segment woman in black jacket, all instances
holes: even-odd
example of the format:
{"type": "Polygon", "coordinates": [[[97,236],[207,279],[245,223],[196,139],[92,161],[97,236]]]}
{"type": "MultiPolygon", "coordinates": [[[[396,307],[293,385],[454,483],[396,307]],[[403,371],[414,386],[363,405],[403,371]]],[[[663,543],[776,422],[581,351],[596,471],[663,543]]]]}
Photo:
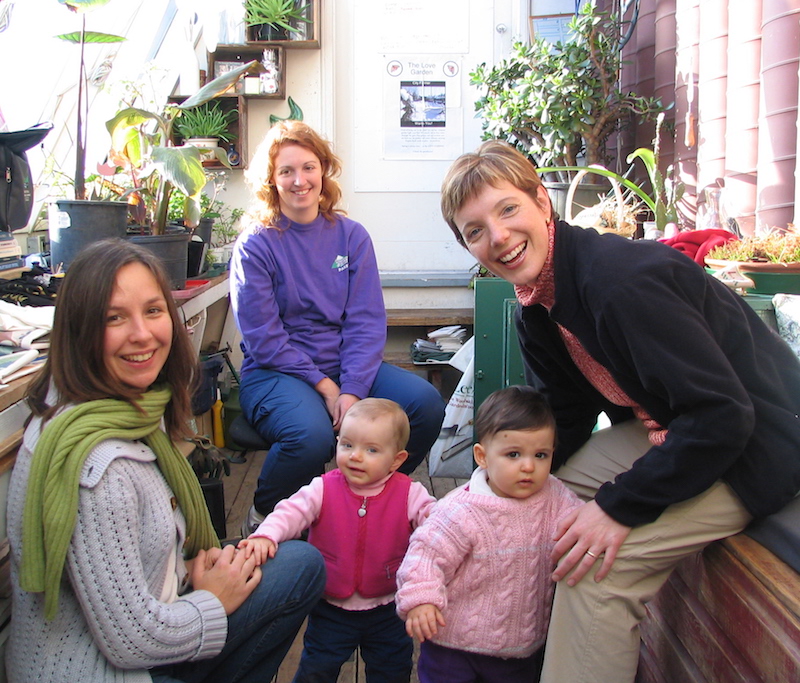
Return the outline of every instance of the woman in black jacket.
{"type": "Polygon", "coordinates": [[[557,222],[547,192],[527,158],[503,142],[485,142],[476,153],[463,155],[451,166],[442,188],[442,213],[458,239],[489,271],[513,283],[518,300],[517,327],[528,382],[547,395],[557,419],[559,447],[552,470],[588,502],[562,521],[554,554],[557,587],[542,680],[551,683],[567,681],[634,681],[638,658],[638,625],[644,615],[644,605],[658,590],[678,562],[713,541],[740,532],[750,520],[780,510],[800,489],[800,364],[788,347],[761,321],[744,300],[672,248],[652,241],[633,241],[557,222]],[[601,411],[611,417],[612,428],[592,433],[601,411]]]}

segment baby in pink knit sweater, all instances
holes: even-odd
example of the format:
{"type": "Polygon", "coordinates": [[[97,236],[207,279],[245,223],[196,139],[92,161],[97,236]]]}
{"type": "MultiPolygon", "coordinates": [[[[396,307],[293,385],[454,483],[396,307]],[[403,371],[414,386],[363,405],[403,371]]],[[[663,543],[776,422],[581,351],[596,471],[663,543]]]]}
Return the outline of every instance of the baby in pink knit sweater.
{"type": "Polygon", "coordinates": [[[427,521],[413,533],[408,550],[398,573],[397,612],[406,622],[406,631],[421,642],[418,669],[420,683],[438,683],[478,681],[518,683],[538,681],[553,592],[551,550],[558,520],[580,505],[580,500],[549,472],[555,445],[555,420],[543,396],[530,387],[514,386],[493,393],[479,408],[474,425],[477,441],[473,454],[478,465],[469,482],[437,503],[427,521]]]}

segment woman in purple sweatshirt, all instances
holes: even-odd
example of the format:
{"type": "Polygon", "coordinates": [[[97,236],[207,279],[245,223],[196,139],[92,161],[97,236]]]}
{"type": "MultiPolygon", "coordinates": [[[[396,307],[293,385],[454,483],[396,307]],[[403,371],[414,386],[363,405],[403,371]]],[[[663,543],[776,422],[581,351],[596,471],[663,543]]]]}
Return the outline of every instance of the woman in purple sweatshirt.
{"type": "Polygon", "coordinates": [[[386,333],[386,316],[374,250],[366,229],[336,208],[342,193],[335,179],[342,167],[327,142],[305,123],[284,121],[274,125],[254,156],[247,175],[257,203],[254,220],[237,241],[231,263],[231,303],[243,341],[240,401],[245,418],[272,445],[260,474],[253,504],[247,523],[249,533],[277,503],[320,474],[335,450],[335,434],[347,410],[357,401],[368,396],[392,399],[403,407],[411,422],[409,457],[401,471],[409,473],[417,467],[439,434],[445,406],[438,392],[420,376],[382,362],[386,333]]]}

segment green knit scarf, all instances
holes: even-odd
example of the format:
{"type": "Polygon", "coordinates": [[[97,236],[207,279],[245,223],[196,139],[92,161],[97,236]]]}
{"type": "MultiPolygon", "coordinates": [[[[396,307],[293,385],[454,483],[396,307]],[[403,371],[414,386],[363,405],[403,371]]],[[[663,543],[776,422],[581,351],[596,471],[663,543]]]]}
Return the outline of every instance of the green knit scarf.
{"type": "Polygon", "coordinates": [[[201,548],[220,547],[197,478],[187,461],[160,427],[165,408],[171,397],[171,389],[164,384],[147,392],[136,402],[141,410],[125,400],[105,399],[86,402],[64,412],[50,421],[41,433],[32,457],[23,517],[22,556],[20,571],[20,585],[24,591],[45,593],[45,619],[52,620],[58,611],[59,588],[67,551],[74,529],[77,513],[80,475],[86,458],[96,445],[108,439],[143,440],[155,453],[158,467],[172,490],[186,519],[187,533],[184,549],[187,557],[194,557],[201,548]]]}

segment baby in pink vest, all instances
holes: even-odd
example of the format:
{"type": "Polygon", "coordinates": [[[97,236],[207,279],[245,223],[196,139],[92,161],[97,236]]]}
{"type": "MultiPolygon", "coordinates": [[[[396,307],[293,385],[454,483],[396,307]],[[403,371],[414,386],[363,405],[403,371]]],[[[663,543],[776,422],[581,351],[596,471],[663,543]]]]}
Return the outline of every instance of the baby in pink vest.
{"type": "Polygon", "coordinates": [[[369,398],[356,402],[345,415],[339,433],[336,454],[337,470],[328,472],[278,504],[251,536],[240,542],[239,547],[260,564],[275,556],[281,542],[299,537],[308,528],[308,541],[320,550],[326,562],[327,579],[324,597],[309,616],[300,665],[293,681],[328,681],[335,683],[341,667],[359,645],[366,667],[367,680],[409,682],[412,666],[413,644],[395,610],[396,573],[407,549],[411,532],[426,519],[435,501],[421,484],[396,471],[409,456],[405,449],[410,430],[407,415],[397,403],[385,399],[369,398]]]}

